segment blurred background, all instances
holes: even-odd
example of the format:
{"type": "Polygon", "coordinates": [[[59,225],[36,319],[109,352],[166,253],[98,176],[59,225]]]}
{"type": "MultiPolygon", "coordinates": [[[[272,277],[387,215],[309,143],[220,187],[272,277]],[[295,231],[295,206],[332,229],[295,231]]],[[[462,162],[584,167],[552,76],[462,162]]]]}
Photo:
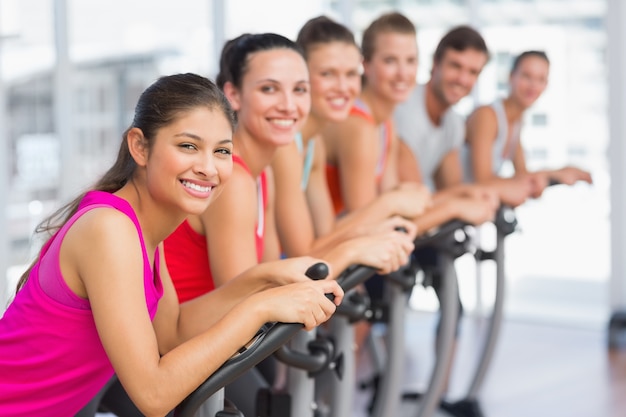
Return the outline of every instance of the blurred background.
{"type": "MultiPolygon", "coordinates": [[[[420,56],[418,81],[428,80],[432,53],[441,35],[453,25],[467,22],[482,31],[492,55],[472,95],[457,105],[457,110],[466,115],[473,107],[505,94],[512,57],[526,49],[545,49],[551,61],[550,85],[537,103],[527,112],[523,136],[530,168],[555,167],[573,163],[593,172],[594,186],[552,187],[544,196],[517,209],[519,230],[507,238],[506,257],[507,285],[506,318],[604,330],[612,313],[625,304],[623,258],[616,246],[624,237],[621,200],[614,198],[626,178],[620,175],[621,136],[610,129],[612,120],[620,127],[619,109],[610,111],[611,92],[624,100],[624,85],[608,75],[619,70],[620,59],[610,61],[610,39],[623,49],[626,43],[618,23],[611,27],[611,15],[623,8],[619,0],[263,0],[179,0],[175,2],[148,0],[0,0],[0,273],[0,313],[12,295],[18,277],[37,251],[31,234],[39,220],[96,179],[113,162],[122,134],[132,119],[134,105],[141,91],[160,75],[187,71],[215,77],[222,42],[243,32],[273,31],[294,39],[304,21],[324,13],[352,27],[359,40],[363,28],[378,15],[396,8],[413,20],[417,27],[420,56]]],[[[462,296],[466,309],[478,315],[488,311],[492,299],[495,268],[487,264],[478,271],[472,257],[458,259],[462,296]]],[[[436,309],[433,294],[416,292],[411,303],[418,309],[436,309]]]]}

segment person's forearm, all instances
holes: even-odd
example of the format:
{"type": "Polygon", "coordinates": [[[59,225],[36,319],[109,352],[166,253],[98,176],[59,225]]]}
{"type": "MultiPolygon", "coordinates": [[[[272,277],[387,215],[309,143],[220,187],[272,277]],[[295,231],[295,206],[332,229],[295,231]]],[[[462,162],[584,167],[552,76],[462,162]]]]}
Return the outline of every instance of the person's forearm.
{"type": "Polygon", "coordinates": [[[336,219],[333,230],[325,235],[317,237],[309,253],[308,254],[312,256],[320,256],[345,241],[362,235],[362,226],[378,222],[388,218],[395,214],[389,198],[381,197],[375,199],[372,203],[360,209],[348,213],[336,219]]]}
{"type": "Polygon", "coordinates": [[[396,214],[390,194],[383,194],[366,206],[362,208],[349,213],[337,220],[335,229],[337,233],[342,233],[347,237],[355,237],[359,235],[359,229],[362,225],[375,223],[391,217],[396,214]]]}
{"type": "MultiPolygon", "coordinates": [[[[193,339],[176,347],[163,355],[153,367],[138,367],[133,376],[125,375],[124,382],[134,400],[145,415],[163,415],[180,403],[183,399],[212,374],[239,349],[251,340],[254,335],[263,324],[267,316],[261,304],[243,301],[210,325],[204,323],[206,329],[193,339]],[[129,378],[135,379],[129,382],[129,378]]],[[[218,313],[209,308],[214,316],[218,313]]]]}
{"type": "Polygon", "coordinates": [[[335,279],[350,266],[356,263],[357,255],[353,249],[349,240],[336,246],[322,254],[319,255],[325,261],[330,264],[332,272],[331,276],[328,278],[335,279]]]}
{"type": "Polygon", "coordinates": [[[438,190],[436,193],[434,193],[432,198],[433,202],[433,206],[437,206],[442,204],[446,202],[452,198],[456,197],[456,189],[451,188],[449,189],[438,190]]]}
{"type": "Polygon", "coordinates": [[[220,319],[235,306],[251,295],[274,286],[266,270],[266,264],[259,264],[245,271],[235,278],[229,281],[222,286],[206,294],[181,304],[178,330],[180,343],[189,339],[204,331],[220,319]]]}
{"type": "Polygon", "coordinates": [[[426,233],[432,229],[454,219],[457,215],[452,200],[447,200],[435,205],[417,218],[414,221],[418,228],[418,236],[426,233]]]}
{"type": "Polygon", "coordinates": [[[451,197],[453,198],[460,197],[466,197],[471,195],[471,191],[477,184],[486,185],[489,181],[482,182],[478,182],[472,183],[462,183],[458,184],[438,190],[433,198],[436,199],[436,203],[440,203],[445,200],[451,197]]]}

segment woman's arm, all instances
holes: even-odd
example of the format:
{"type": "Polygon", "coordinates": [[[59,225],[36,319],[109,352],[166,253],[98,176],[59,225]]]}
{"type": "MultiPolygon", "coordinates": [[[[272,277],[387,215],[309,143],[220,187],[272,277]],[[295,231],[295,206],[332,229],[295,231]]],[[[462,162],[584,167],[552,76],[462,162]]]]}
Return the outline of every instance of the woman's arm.
{"type": "Polygon", "coordinates": [[[442,190],[450,187],[460,185],[463,181],[463,176],[462,165],[459,153],[460,153],[459,149],[452,149],[443,157],[434,175],[434,183],[438,190],[442,190]]]}
{"type": "Polygon", "coordinates": [[[461,220],[474,225],[478,225],[494,219],[496,208],[490,201],[473,198],[455,196],[447,199],[435,205],[415,220],[419,233],[425,233],[432,229],[452,220],[461,220]]]}
{"type": "Polygon", "coordinates": [[[320,136],[309,139],[315,141],[312,166],[309,178],[308,186],[305,193],[307,202],[311,215],[314,226],[316,236],[325,236],[335,229],[335,214],[330,193],[328,186],[326,174],[326,145],[324,141],[320,136]]]}
{"type": "Polygon", "coordinates": [[[419,163],[418,158],[412,151],[410,147],[402,140],[398,140],[398,148],[396,154],[398,161],[398,173],[399,181],[404,182],[413,182],[423,184],[423,180],[419,163]]]}
{"type": "Polygon", "coordinates": [[[272,167],[275,168],[276,198],[276,220],[283,252],[289,257],[307,255],[322,257],[330,262],[338,273],[351,264],[358,252],[354,250],[339,250],[337,246],[346,247],[342,244],[348,237],[344,230],[339,230],[333,226],[334,220],[334,214],[324,170],[319,166],[325,162],[324,148],[316,146],[323,141],[316,142],[313,164],[306,193],[301,188],[302,168],[301,157],[295,146],[289,146],[290,149],[280,149],[273,159],[272,167]],[[323,227],[328,230],[326,234],[320,235],[314,235],[313,217],[312,210],[316,213],[321,223],[329,223],[323,227]]]}
{"type": "Polygon", "coordinates": [[[514,207],[521,205],[527,199],[531,192],[531,179],[525,176],[526,170],[523,150],[519,141],[513,158],[513,163],[516,174],[514,178],[502,178],[493,173],[493,148],[497,133],[497,119],[492,107],[484,106],[478,108],[473,114],[468,117],[466,135],[466,139],[470,154],[470,161],[475,182],[493,187],[496,191],[502,203],[514,207]]]}
{"type": "Polygon", "coordinates": [[[278,148],[272,161],[272,167],[275,186],[275,210],[276,228],[283,252],[289,256],[299,256],[309,253],[315,244],[315,233],[311,216],[306,198],[301,188],[301,182],[303,166],[302,159],[295,143],[292,144],[278,148]]]}
{"type": "Polygon", "coordinates": [[[263,251],[262,261],[265,262],[277,260],[281,259],[281,249],[276,228],[275,203],[276,203],[273,171],[271,167],[267,167],[265,171],[267,186],[267,200],[265,208],[264,220],[263,251]]]}
{"type": "Polygon", "coordinates": [[[466,124],[466,143],[468,147],[470,155],[469,161],[471,165],[471,169],[475,182],[482,183],[486,182],[496,177],[493,171],[493,148],[497,133],[497,120],[496,115],[492,108],[487,106],[482,106],[475,110],[468,118],[466,124]]]}
{"type": "Polygon", "coordinates": [[[572,185],[579,181],[585,182],[591,185],[593,182],[591,174],[587,171],[573,166],[566,166],[558,169],[548,170],[547,173],[549,178],[561,184],[572,185]]]}
{"type": "MultiPolygon", "coordinates": [[[[315,157],[306,195],[314,219],[321,238],[330,235],[337,237],[340,241],[364,235],[370,233],[372,228],[381,225],[384,220],[388,219],[389,231],[398,226],[412,229],[407,223],[397,219],[391,219],[394,215],[409,219],[421,214],[430,202],[430,193],[426,187],[418,185],[402,185],[377,197],[369,204],[361,208],[348,213],[336,219],[327,183],[325,171],[325,141],[317,139],[315,157]]],[[[335,245],[335,241],[331,240],[324,247],[335,245]]]]}
{"type": "Polygon", "coordinates": [[[324,131],[324,139],[327,143],[333,141],[336,151],[335,157],[339,171],[341,188],[345,209],[349,212],[366,205],[373,201],[379,192],[376,179],[376,167],[379,154],[378,138],[379,132],[376,127],[359,117],[351,116],[346,121],[335,124],[324,131]]]}
{"type": "Polygon", "coordinates": [[[257,227],[258,201],[257,183],[244,168],[234,163],[233,171],[228,183],[224,184],[222,192],[201,216],[204,227],[208,248],[211,271],[216,288],[258,263],[255,235],[257,227]]]}
{"type": "MultiPolygon", "coordinates": [[[[258,329],[262,317],[267,317],[267,311],[256,310],[261,306],[254,306],[252,320],[237,320],[242,312],[232,314],[203,338],[182,346],[161,357],[157,337],[147,309],[144,285],[144,261],[136,229],[133,223],[123,214],[106,209],[107,213],[94,213],[97,209],[77,221],[75,232],[67,235],[74,247],[68,257],[78,272],[89,300],[99,336],[116,373],[133,401],[146,416],[163,415],[173,408],[207,377],[258,329]],[[89,221],[92,214],[98,216],[91,218],[98,221],[89,221]]],[[[175,295],[170,287],[167,296],[175,300],[175,295]]],[[[148,254],[155,253],[148,247],[148,254]]]]}
{"type": "Polygon", "coordinates": [[[522,145],[521,140],[519,140],[516,147],[514,155],[512,159],[513,164],[515,173],[515,175],[521,176],[529,173],[527,169],[525,158],[525,152],[522,145]]]}
{"type": "MultiPolygon", "coordinates": [[[[236,305],[242,302],[251,295],[273,288],[300,282],[307,282],[311,280],[305,276],[305,271],[320,259],[310,257],[298,257],[278,261],[264,262],[252,267],[213,291],[179,305],[175,297],[163,297],[159,305],[159,311],[154,323],[162,323],[156,329],[159,336],[159,345],[164,353],[200,334],[215,323],[236,305]],[[156,320],[161,318],[165,320],[156,320]]],[[[163,279],[166,293],[168,280],[163,279]]],[[[330,273],[334,272],[333,265],[329,265],[330,273]]]]}
{"type": "MultiPolygon", "coordinates": [[[[80,218],[66,236],[68,245],[63,244],[61,256],[64,275],[78,273],[90,303],[99,336],[116,373],[135,404],[146,416],[162,416],[171,410],[252,337],[262,324],[268,321],[303,322],[310,328],[322,322],[332,314],[334,306],[323,294],[330,291],[341,297],[341,290],[331,281],[305,282],[268,290],[249,297],[233,307],[211,324],[207,323],[204,331],[196,337],[169,350],[159,350],[159,340],[175,333],[186,319],[178,314],[176,296],[165,267],[162,277],[165,292],[159,306],[173,306],[159,312],[152,323],[147,309],[144,285],[144,261],[135,225],[124,214],[108,209],[96,209],[80,218]]],[[[148,247],[148,254],[154,253],[153,248],[148,247]]]]}
{"type": "Polygon", "coordinates": [[[335,278],[348,267],[352,265],[365,265],[374,268],[381,274],[386,274],[395,271],[408,262],[408,258],[414,247],[413,241],[415,234],[409,234],[393,230],[385,230],[376,233],[346,240],[335,246],[323,255],[323,259],[329,262],[337,273],[331,276],[335,278]]]}
{"type": "MultiPolygon", "coordinates": [[[[301,225],[311,218],[310,211],[315,211],[322,222],[328,223],[329,232],[315,238],[312,245],[300,245],[301,253],[294,252],[294,245],[283,245],[285,253],[290,256],[298,256],[305,253],[322,258],[331,265],[336,274],[331,274],[331,279],[351,265],[356,264],[368,265],[384,273],[394,271],[405,262],[413,247],[412,239],[415,235],[415,226],[410,222],[396,219],[395,225],[402,225],[412,231],[411,235],[397,233],[391,226],[382,233],[377,231],[376,236],[370,236],[353,239],[348,237],[351,231],[346,228],[332,228],[334,214],[324,171],[325,152],[320,139],[315,145],[314,158],[306,194],[307,200],[299,213],[292,201],[301,199],[285,198],[283,202],[279,196],[277,204],[284,204],[284,210],[277,220],[280,224],[287,216],[293,220],[290,227],[286,227],[280,237],[291,239],[292,243],[298,241],[301,225]]],[[[288,195],[306,196],[301,191],[300,182],[301,164],[291,164],[287,160],[280,161],[275,158],[273,166],[281,168],[282,178],[276,177],[276,182],[279,187],[282,182],[284,193],[288,195]],[[291,185],[291,190],[286,186],[291,185]]],[[[299,159],[299,154],[285,153],[276,156],[280,158],[299,159]]],[[[354,228],[363,228],[364,224],[354,223],[354,228]]]]}
{"type": "Polygon", "coordinates": [[[399,152],[405,149],[401,146],[399,138],[396,135],[396,133],[392,123],[389,123],[390,129],[389,135],[390,141],[385,163],[384,170],[379,188],[379,194],[393,189],[397,188],[400,182],[400,175],[399,171],[400,167],[399,152]]]}
{"type": "Polygon", "coordinates": [[[393,228],[397,226],[405,227],[405,224],[396,224],[398,220],[393,220],[399,218],[410,220],[421,215],[431,204],[431,196],[429,191],[425,186],[418,184],[405,184],[396,189],[386,192],[379,196],[370,204],[347,214],[339,218],[337,222],[336,230],[345,232],[347,236],[356,237],[369,234],[373,225],[375,227],[385,220],[393,228]]]}

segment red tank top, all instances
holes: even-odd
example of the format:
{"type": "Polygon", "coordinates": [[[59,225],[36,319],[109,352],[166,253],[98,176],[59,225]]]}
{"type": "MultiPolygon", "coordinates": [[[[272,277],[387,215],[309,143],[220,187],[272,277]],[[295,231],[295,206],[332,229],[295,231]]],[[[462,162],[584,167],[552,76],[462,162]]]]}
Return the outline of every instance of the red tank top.
{"type": "MultiPolygon", "coordinates": [[[[339,167],[331,164],[326,164],[326,177],[336,216],[341,214],[345,208],[342,195],[340,179],[339,167]]],[[[387,160],[387,156],[391,142],[391,138],[392,124],[391,119],[379,124],[380,128],[379,141],[380,153],[376,168],[376,179],[377,185],[380,184],[387,160]]],[[[357,100],[351,110],[349,115],[360,117],[372,124],[376,124],[374,118],[364,102],[360,100],[357,100]]]]}
{"type": "MultiPolygon", "coordinates": [[[[214,280],[211,272],[209,254],[206,236],[195,231],[186,219],[164,242],[164,249],[167,265],[180,303],[184,302],[209,292],[215,289],[214,280]]],[[[255,235],[257,258],[261,263],[264,244],[264,235],[265,215],[267,196],[267,184],[266,175],[264,171],[257,177],[258,203],[259,214],[255,235]]],[[[249,169],[243,160],[234,154],[233,162],[242,166],[247,172],[251,174],[249,169]]]]}

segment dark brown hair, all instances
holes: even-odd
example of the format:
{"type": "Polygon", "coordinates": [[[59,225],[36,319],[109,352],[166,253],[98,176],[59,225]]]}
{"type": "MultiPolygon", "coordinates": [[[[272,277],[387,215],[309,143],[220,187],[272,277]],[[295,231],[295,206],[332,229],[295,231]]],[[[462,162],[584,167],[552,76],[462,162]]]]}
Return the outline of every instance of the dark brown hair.
{"type": "Polygon", "coordinates": [[[448,49],[452,49],[461,52],[469,49],[473,49],[480,52],[484,52],[489,60],[489,52],[484,39],[478,31],[467,25],[461,25],[453,28],[446,33],[441,39],[434,53],[434,62],[439,63],[448,49]]]}
{"type": "MultiPolygon", "coordinates": [[[[124,132],[117,158],[113,165],[90,189],[94,190],[112,192],[118,191],[134,176],[137,166],[129,151],[127,140],[128,133],[133,127],[141,130],[147,142],[148,150],[152,147],[157,134],[160,129],[173,123],[182,115],[198,107],[207,107],[213,110],[219,110],[224,114],[234,130],[234,115],[230,104],[224,95],[211,80],[196,74],[187,73],[161,77],[145,90],[141,95],[135,108],[134,118],[130,127],[124,132]]],[[[62,227],[76,212],[81,201],[85,197],[86,191],[42,221],[36,228],[35,233],[47,233],[52,235],[62,227]]],[[[37,260],[35,260],[21,277],[18,283],[17,291],[23,286],[37,260]]]]}
{"type": "Polygon", "coordinates": [[[416,35],[417,31],[415,26],[407,17],[400,13],[396,12],[390,12],[392,13],[383,14],[372,22],[370,24],[365,30],[362,37],[361,48],[364,60],[370,61],[375,51],[375,44],[377,36],[382,33],[395,33],[412,35],[416,35]]]}
{"type": "Polygon", "coordinates": [[[246,33],[228,41],[225,43],[220,56],[220,69],[216,81],[219,88],[223,89],[225,82],[231,82],[236,88],[241,88],[242,81],[244,76],[248,70],[248,61],[251,55],[257,52],[277,49],[282,48],[294,50],[304,58],[304,54],[301,48],[293,41],[281,35],[273,33],[250,34],[246,33]]]}
{"type": "Polygon", "coordinates": [[[529,57],[536,57],[545,60],[549,64],[550,62],[547,55],[544,51],[534,50],[528,50],[530,51],[525,51],[519,54],[513,61],[510,73],[512,74],[516,71],[523,60],[529,57]]]}
{"type": "Polygon", "coordinates": [[[297,36],[296,42],[302,49],[307,59],[312,48],[321,44],[327,44],[333,42],[342,42],[354,46],[359,49],[352,32],[345,26],[323,15],[311,19],[306,22],[300,30],[297,36]]]}

